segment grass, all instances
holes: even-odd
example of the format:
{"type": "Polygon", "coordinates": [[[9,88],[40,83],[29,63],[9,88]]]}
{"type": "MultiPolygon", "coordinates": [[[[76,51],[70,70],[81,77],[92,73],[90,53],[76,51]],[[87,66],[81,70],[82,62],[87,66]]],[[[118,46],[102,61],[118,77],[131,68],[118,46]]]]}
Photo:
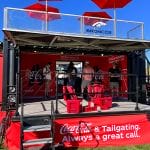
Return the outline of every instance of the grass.
{"type": "Polygon", "coordinates": [[[79,148],[77,149],[73,148],[75,149],[72,148],[68,150],[150,150],[150,144],[146,144],[148,145],[140,145],[134,146],[130,146],[126,147],[128,146],[120,147],[110,147],[96,148],[79,148]]]}
{"type": "MultiPolygon", "coordinates": [[[[128,146],[122,147],[110,147],[96,148],[70,148],[66,150],[150,150],[150,144],[146,144],[148,145],[140,145],[134,146],[130,146],[126,147],[128,146]]],[[[4,148],[0,147],[0,150],[6,150],[8,149],[4,148]]]]}

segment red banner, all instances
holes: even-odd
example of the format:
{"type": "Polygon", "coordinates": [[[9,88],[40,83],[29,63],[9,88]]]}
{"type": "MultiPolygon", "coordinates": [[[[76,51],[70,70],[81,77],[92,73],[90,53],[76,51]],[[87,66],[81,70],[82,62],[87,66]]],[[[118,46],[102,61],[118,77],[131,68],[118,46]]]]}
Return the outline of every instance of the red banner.
{"type": "MultiPolygon", "coordinates": [[[[121,114],[116,116],[96,116],[92,117],[87,115],[86,117],[70,118],[72,117],[61,119],[56,119],[55,122],[55,143],[58,144],[62,144],[66,147],[83,147],[85,148],[90,147],[115,146],[122,146],[142,144],[149,144],[150,142],[150,136],[149,132],[150,126],[150,119],[149,121],[150,116],[147,114],[143,114],[125,115],[121,114]]],[[[20,148],[20,123],[18,122],[12,122],[9,128],[7,129],[5,139],[5,144],[8,148],[9,149],[19,150],[20,148]]],[[[25,140],[45,138],[49,137],[50,132],[48,131],[43,131],[39,132],[26,132],[24,136],[25,140]]],[[[43,144],[41,144],[42,148],[43,144]]]]}
{"type": "Polygon", "coordinates": [[[128,115],[112,116],[108,116],[86,117],[82,118],[62,119],[57,119],[55,123],[56,138],[55,142],[58,143],[62,143],[67,147],[90,147],[111,146],[121,146],[126,145],[145,144],[150,143],[150,136],[149,132],[150,126],[150,122],[148,119],[147,115],[143,114],[145,115],[128,115]]]}

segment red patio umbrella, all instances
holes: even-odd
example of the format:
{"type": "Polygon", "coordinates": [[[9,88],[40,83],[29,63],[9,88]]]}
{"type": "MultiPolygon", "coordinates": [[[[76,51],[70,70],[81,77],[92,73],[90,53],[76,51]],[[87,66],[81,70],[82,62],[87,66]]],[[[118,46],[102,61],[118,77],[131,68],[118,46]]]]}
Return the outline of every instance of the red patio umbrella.
{"type": "MultiPolygon", "coordinates": [[[[132,1],[133,0],[92,0],[96,5],[102,9],[106,9],[113,8],[114,9],[114,13],[115,25],[116,27],[116,8],[122,8],[128,4],[128,3],[132,1]]],[[[116,29],[114,29],[115,34],[116,36],[116,29]]]]}
{"type": "Polygon", "coordinates": [[[132,1],[133,0],[92,0],[96,5],[102,9],[105,9],[114,8],[114,18],[116,19],[116,10],[115,9],[118,8],[122,8],[128,4],[128,3],[132,1]]]}
{"type": "Polygon", "coordinates": [[[106,12],[85,12],[84,11],[83,16],[88,16],[84,18],[84,24],[87,25],[92,25],[90,26],[99,25],[97,24],[102,25],[106,25],[106,21],[109,21],[107,19],[111,19],[112,17],[107,14],[106,12]],[[98,19],[101,18],[107,18],[106,20],[104,19],[98,19]],[[89,18],[91,17],[99,17],[97,18],[89,18]]]}
{"type": "Polygon", "coordinates": [[[46,3],[46,11],[48,6],[48,1],[63,1],[61,0],[39,0],[37,1],[41,2],[45,1],[46,3]]]}
{"type": "Polygon", "coordinates": [[[61,0],[38,0],[39,2],[42,1],[63,1],[61,0]]]}
{"type": "Polygon", "coordinates": [[[28,15],[31,17],[44,21],[51,21],[56,19],[60,19],[60,15],[58,14],[50,14],[47,12],[59,13],[59,9],[58,9],[54,7],[48,6],[38,3],[34,3],[36,4],[33,4],[24,8],[25,9],[30,10],[32,10],[28,12],[28,15]],[[38,12],[34,12],[36,11],[40,11],[38,12]],[[39,12],[42,11],[44,12],[39,12]]]}
{"type": "Polygon", "coordinates": [[[133,0],[92,0],[94,3],[102,9],[115,8],[122,8],[128,4],[128,3],[132,1],[133,0]]]}

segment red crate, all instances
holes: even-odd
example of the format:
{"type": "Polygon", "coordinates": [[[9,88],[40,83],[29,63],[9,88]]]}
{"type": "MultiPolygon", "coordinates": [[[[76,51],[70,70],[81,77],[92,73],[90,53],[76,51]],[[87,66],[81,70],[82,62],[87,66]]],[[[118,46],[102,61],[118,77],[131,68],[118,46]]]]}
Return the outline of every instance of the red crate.
{"type": "Polygon", "coordinates": [[[96,111],[97,109],[97,107],[96,106],[92,107],[91,108],[88,104],[88,106],[85,106],[84,111],[87,112],[96,111]]]}
{"type": "Polygon", "coordinates": [[[112,108],[112,98],[110,97],[103,97],[105,98],[100,98],[102,99],[102,103],[101,108],[102,110],[106,110],[110,108],[111,106],[112,108]]]}
{"type": "Polygon", "coordinates": [[[100,106],[102,106],[102,102],[103,98],[99,97],[95,97],[97,98],[93,98],[92,101],[94,104],[95,105],[102,107],[100,106]]]}
{"type": "Polygon", "coordinates": [[[104,89],[104,85],[99,84],[95,84],[93,85],[89,85],[88,88],[88,95],[91,99],[101,97],[103,97],[104,89]]]}
{"type": "Polygon", "coordinates": [[[104,89],[104,85],[96,84],[92,85],[94,86],[94,89],[95,97],[103,97],[104,89]]]}
{"type": "Polygon", "coordinates": [[[106,98],[105,101],[107,101],[107,104],[110,109],[112,106],[112,97],[104,97],[106,98]]]}
{"type": "Polygon", "coordinates": [[[88,95],[90,98],[94,98],[95,95],[93,85],[88,85],[88,95]]]}
{"type": "Polygon", "coordinates": [[[88,107],[94,107],[95,104],[94,104],[93,100],[92,100],[88,102],[88,107]]]}
{"type": "Polygon", "coordinates": [[[92,102],[93,103],[95,104],[93,105],[97,107],[100,106],[102,110],[106,110],[112,107],[112,97],[96,97],[98,98],[93,98],[89,103],[88,105],[90,106],[92,102]]]}
{"type": "Polygon", "coordinates": [[[80,113],[82,109],[81,100],[67,100],[67,112],[70,113],[80,113]]]}

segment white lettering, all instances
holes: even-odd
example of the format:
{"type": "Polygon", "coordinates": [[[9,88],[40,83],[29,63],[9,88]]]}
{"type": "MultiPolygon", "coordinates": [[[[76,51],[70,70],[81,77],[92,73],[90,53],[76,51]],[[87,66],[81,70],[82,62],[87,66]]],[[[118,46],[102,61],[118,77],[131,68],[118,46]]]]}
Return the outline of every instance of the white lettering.
{"type": "Polygon", "coordinates": [[[71,136],[67,135],[69,136],[64,136],[62,140],[62,142],[70,142],[81,141],[86,143],[88,141],[92,141],[93,140],[92,135],[84,136],[71,136]]]}
{"type": "Polygon", "coordinates": [[[60,134],[75,133],[90,133],[91,131],[91,125],[93,124],[89,123],[82,123],[78,125],[69,126],[68,124],[64,124],[60,129],[60,134]]]}
{"type": "Polygon", "coordinates": [[[113,131],[118,132],[122,131],[135,130],[139,130],[140,129],[139,125],[125,124],[127,125],[117,125],[105,126],[107,125],[103,126],[102,127],[103,131],[105,132],[109,132],[113,131]]]}
{"type": "Polygon", "coordinates": [[[102,136],[102,140],[105,141],[111,140],[122,139],[124,138],[123,133],[117,134],[119,133],[115,134],[105,134],[102,136]]]}

